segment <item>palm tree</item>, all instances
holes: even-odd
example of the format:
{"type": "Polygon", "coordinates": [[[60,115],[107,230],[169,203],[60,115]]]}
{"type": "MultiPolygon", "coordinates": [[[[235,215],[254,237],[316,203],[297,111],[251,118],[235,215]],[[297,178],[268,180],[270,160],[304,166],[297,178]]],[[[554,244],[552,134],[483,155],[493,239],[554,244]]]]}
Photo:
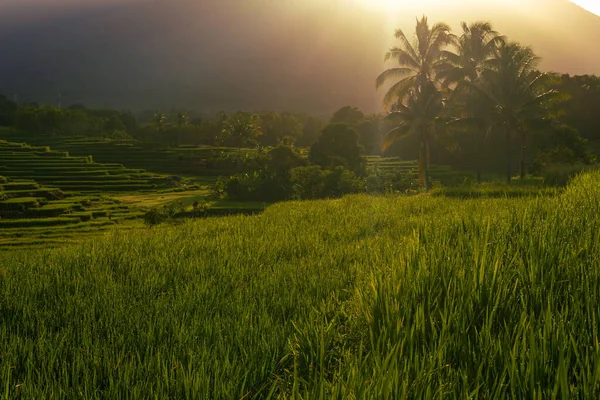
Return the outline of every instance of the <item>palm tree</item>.
{"type": "Polygon", "coordinates": [[[384,151],[401,138],[412,135],[417,135],[419,140],[419,155],[418,160],[419,172],[419,176],[428,191],[430,187],[429,171],[430,151],[430,144],[433,139],[440,131],[445,124],[443,117],[444,103],[443,94],[435,86],[432,81],[417,88],[410,89],[405,98],[405,102],[396,104],[394,111],[389,114],[387,118],[397,124],[397,127],[390,131],[383,140],[382,147],[384,151]]]}
{"type": "Polygon", "coordinates": [[[501,44],[497,51],[497,55],[490,64],[490,68],[482,71],[479,82],[469,83],[470,87],[478,93],[481,105],[488,110],[491,123],[491,128],[502,133],[505,137],[506,142],[507,182],[511,182],[511,140],[516,138],[520,139],[521,148],[520,165],[520,175],[523,179],[525,175],[524,154],[527,134],[532,126],[548,119],[548,106],[554,100],[559,98],[558,92],[548,88],[553,79],[552,75],[536,70],[540,60],[529,47],[524,47],[515,42],[501,44]]]}
{"type": "Polygon", "coordinates": [[[177,122],[176,120],[178,131],[178,146],[181,146],[181,137],[182,131],[189,123],[189,118],[186,112],[178,112],[177,115],[177,122]]]}
{"type": "Polygon", "coordinates": [[[164,113],[160,112],[157,112],[153,114],[152,120],[152,124],[155,130],[159,132],[163,131],[166,125],[167,121],[167,119],[164,113]]]}
{"type": "Polygon", "coordinates": [[[452,65],[440,72],[440,77],[444,79],[445,85],[456,84],[465,81],[476,82],[480,77],[482,72],[490,67],[490,61],[494,58],[497,53],[497,49],[504,43],[505,38],[495,31],[489,22],[476,22],[469,25],[465,22],[461,22],[463,32],[460,37],[453,37],[453,44],[456,49],[456,53],[449,51],[442,51],[444,59],[452,65]]]}
{"type": "Polygon", "coordinates": [[[428,169],[429,165],[429,148],[434,126],[438,120],[443,109],[443,95],[438,91],[440,73],[450,66],[444,57],[443,49],[453,42],[449,26],[443,23],[439,23],[430,27],[427,19],[424,15],[416,24],[414,40],[410,41],[402,30],[398,29],[395,33],[395,37],[400,41],[400,45],[390,49],[385,57],[385,61],[394,60],[398,63],[397,67],[388,69],[378,76],[375,87],[379,88],[391,80],[395,81],[384,96],[384,108],[391,108],[392,112],[389,117],[393,121],[398,123],[398,127],[391,131],[384,139],[382,146],[384,151],[395,141],[404,136],[412,134],[418,135],[420,143],[419,156],[419,174],[425,184],[426,190],[430,188],[428,169]]]}
{"type": "Polygon", "coordinates": [[[462,35],[454,38],[453,44],[457,52],[443,51],[444,57],[452,66],[440,72],[440,76],[444,81],[444,87],[456,85],[452,102],[459,107],[457,122],[467,126],[472,133],[475,147],[475,159],[478,182],[481,182],[481,157],[480,153],[481,137],[480,132],[489,132],[489,121],[486,117],[485,110],[481,108],[477,93],[472,91],[463,83],[468,82],[474,83],[479,81],[482,73],[489,68],[496,54],[498,47],[506,40],[494,30],[489,22],[476,22],[469,25],[463,21],[461,25],[463,31],[462,35]]]}
{"type": "Polygon", "coordinates": [[[400,45],[390,49],[385,57],[385,61],[396,60],[399,66],[386,70],[378,76],[375,87],[379,88],[389,81],[399,79],[388,90],[384,98],[384,104],[386,108],[394,104],[401,103],[410,91],[426,85],[430,82],[437,82],[439,73],[449,67],[444,57],[443,49],[453,42],[449,26],[443,23],[439,23],[429,27],[427,17],[423,16],[421,20],[417,20],[414,41],[410,41],[402,30],[396,30],[395,37],[400,41],[400,45]]]}

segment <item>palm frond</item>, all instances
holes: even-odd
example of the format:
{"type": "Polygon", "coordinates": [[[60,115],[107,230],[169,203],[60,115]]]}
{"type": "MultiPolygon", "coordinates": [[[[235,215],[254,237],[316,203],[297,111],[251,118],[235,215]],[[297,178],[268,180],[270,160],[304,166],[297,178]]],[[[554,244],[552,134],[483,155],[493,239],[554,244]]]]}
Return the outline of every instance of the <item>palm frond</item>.
{"type": "Polygon", "coordinates": [[[411,126],[403,124],[391,130],[385,136],[382,141],[382,151],[385,152],[394,144],[399,140],[411,134],[412,130],[411,126]]]}
{"type": "Polygon", "coordinates": [[[391,68],[385,71],[378,76],[376,80],[376,88],[379,88],[385,84],[385,82],[391,79],[402,78],[406,78],[406,75],[410,74],[415,72],[414,69],[403,67],[399,67],[397,68],[391,68]]]}
{"type": "Polygon", "coordinates": [[[385,107],[389,106],[393,103],[402,100],[410,89],[415,86],[416,76],[412,76],[403,79],[398,82],[391,87],[388,91],[384,97],[383,102],[385,107]]]}

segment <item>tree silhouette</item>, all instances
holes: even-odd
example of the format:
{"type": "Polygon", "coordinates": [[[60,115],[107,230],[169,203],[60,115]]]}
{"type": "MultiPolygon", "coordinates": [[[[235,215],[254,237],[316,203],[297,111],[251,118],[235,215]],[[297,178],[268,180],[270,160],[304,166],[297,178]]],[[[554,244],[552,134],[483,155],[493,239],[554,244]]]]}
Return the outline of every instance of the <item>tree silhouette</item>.
{"type": "Polygon", "coordinates": [[[417,20],[414,41],[410,41],[401,29],[396,30],[395,37],[400,41],[400,45],[390,49],[385,57],[385,61],[395,60],[399,66],[385,70],[377,78],[375,87],[379,88],[389,81],[399,80],[390,87],[384,97],[384,107],[389,107],[402,102],[405,97],[413,90],[427,85],[431,82],[437,82],[439,74],[450,67],[444,55],[443,49],[453,41],[449,26],[443,23],[439,23],[429,27],[427,17],[423,16],[421,20],[417,20]]]}
{"type": "Polygon", "coordinates": [[[444,106],[444,98],[438,88],[442,72],[451,67],[445,57],[444,48],[452,43],[454,39],[447,24],[437,23],[430,28],[427,17],[423,16],[416,24],[414,40],[410,42],[404,32],[399,29],[395,32],[395,37],[400,41],[400,45],[390,49],[385,57],[386,61],[393,59],[398,63],[398,67],[388,69],[378,76],[375,87],[379,88],[389,81],[400,79],[391,86],[384,97],[384,108],[392,108],[390,119],[400,124],[388,134],[383,141],[382,148],[387,149],[395,141],[404,136],[415,134],[419,137],[419,174],[427,189],[430,189],[429,172],[429,154],[430,142],[434,132],[433,127],[439,123],[444,106]]]}
{"type": "Polygon", "coordinates": [[[221,142],[231,145],[238,148],[238,159],[241,155],[241,148],[244,146],[256,144],[256,139],[262,135],[261,120],[259,116],[254,114],[250,114],[245,112],[237,112],[223,117],[223,125],[221,135],[221,142]]]}
{"type": "Polygon", "coordinates": [[[184,112],[181,112],[181,111],[177,113],[176,120],[178,135],[178,146],[181,146],[181,139],[182,131],[189,123],[189,119],[188,115],[184,112]]]}
{"type": "Polygon", "coordinates": [[[335,112],[330,121],[332,123],[346,123],[350,125],[355,125],[359,123],[365,119],[365,115],[361,110],[356,107],[350,106],[345,106],[335,112]]]}
{"type": "Polygon", "coordinates": [[[561,96],[557,91],[549,88],[554,78],[549,74],[540,72],[537,68],[539,60],[531,49],[514,42],[502,44],[497,51],[497,55],[493,60],[489,69],[483,71],[480,81],[468,84],[480,95],[481,106],[488,108],[492,129],[499,131],[505,136],[506,150],[506,165],[507,183],[511,182],[511,141],[518,138],[521,146],[520,165],[520,177],[524,178],[525,172],[524,154],[527,134],[533,126],[538,125],[549,118],[548,107],[554,100],[560,100],[561,96]]]}
{"type": "Polygon", "coordinates": [[[165,114],[161,112],[157,112],[153,114],[152,121],[152,125],[156,131],[160,132],[164,131],[165,128],[167,123],[167,119],[165,114]]]}
{"type": "Polygon", "coordinates": [[[477,180],[481,183],[481,158],[480,151],[483,139],[490,129],[490,120],[485,108],[481,107],[480,94],[469,87],[465,82],[475,83],[479,81],[483,72],[490,67],[497,53],[497,49],[504,42],[505,38],[501,36],[494,30],[489,22],[477,22],[470,24],[462,22],[462,34],[458,37],[454,37],[453,44],[455,51],[443,51],[444,56],[452,66],[440,72],[440,77],[444,80],[444,87],[456,86],[452,97],[452,104],[456,106],[455,112],[461,125],[471,133],[474,146],[477,180]]]}
{"type": "Polygon", "coordinates": [[[363,174],[365,163],[362,156],[364,149],[358,144],[358,133],[354,128],[347,124],[343,123],[334,123],[328,125],[323,129],[322,134],[316,143],[312,146],[309,154],[309,158],[312,163],[328,168],[342,166],[351,170],[357,174],[363,174]]]}
{"type": "Polygon", "coordinates": [[[405,100],[405,104],[400,103],[396,105],[396,110],[388,115],[388,118],[398,126],[390,131],[384,139],[382,146],[385,151],[388,148],[395,142],[404,136],[415,135],[418,137],[419,145],[419,154],[418,158],[419,172],[420,179],[425,185],[426,190],[430,189],[429,165],[430,161],[430,144],[434,137],[442,131],[445,124],[443,117],[444,101],[442,93],[431,82],[427,84],[411,90],[405,100]]]}

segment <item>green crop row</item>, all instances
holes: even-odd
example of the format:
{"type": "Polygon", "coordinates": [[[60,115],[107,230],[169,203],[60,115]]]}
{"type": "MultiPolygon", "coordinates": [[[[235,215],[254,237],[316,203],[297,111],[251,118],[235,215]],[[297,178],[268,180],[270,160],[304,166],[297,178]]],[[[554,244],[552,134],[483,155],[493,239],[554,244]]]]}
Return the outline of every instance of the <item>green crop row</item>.
{"type": "Polygon", "coordinates": [[[21,182],[16,182],[4,183],[0,186],[0,190],[12,191],[15,190],[31,190],[40,189],[39,184],[36,184],[38,183],[32,181],[28,182],[23,182],[19,181],[21,182]]]}
{"type": "Polygon", "coordinates": [[[41,189],[29,190],[13,190],[4,192],[5,196],[11,198],[30,197],[34,197],[38,198],[42,197],[48,200],[62,199],[64,196],[61,190],[57,188],[39,188],[41,189]]]}
{"type": "Polygon", "coordinates": [[[29,208],[36,207],[40,205],[40,199],[35,197],[21,197],[17,198],[13,198],[0,202],[0,211],[17,211],[21,212],[26,210],[29,208]]]}
{"type": "Polygon", "coordinates": [[[5,220],[0,220],[0,229],[19,228],[35,227],[46,226],[57,226],[74,224],[80,222],[80,219],[72,218],[59,217],[55,218],[47,218],[27,219],[5,220]]]}

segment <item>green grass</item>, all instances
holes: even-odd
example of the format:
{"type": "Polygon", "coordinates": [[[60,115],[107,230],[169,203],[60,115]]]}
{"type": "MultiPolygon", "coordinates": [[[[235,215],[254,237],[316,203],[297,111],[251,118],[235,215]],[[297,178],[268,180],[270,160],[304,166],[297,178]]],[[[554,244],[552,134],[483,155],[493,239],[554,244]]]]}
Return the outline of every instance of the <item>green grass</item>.
{"type": "Polygon", "coordinates": [[[447,187],[440,187],[434,188],[431,192],[431,196],[437,196],[459,198],[465,199],[472,198],[512,198],[527,197],[550,196],[554,196],[559,193],[559,189],[555,187],[544,186],[539,182],[533,182],[531,181],[520,184],[518,180],[509,185],[496,183],[469,184],[447,187]]]}
{"type": "Polygon", "coordinates": [[[204,220],[175,227],[116,231],[106,238],[52,251],[16,251],[0,254],[0,375],[5,398],[204,398],[208,399],[273,398],[391,399],[412,398],[597,398],[600,394],[600,347],[598,338],[600,289],[600,172],[581,176],[565,190],[552,196],[461,199],[440,196],[390,197],[352,196],[338,200],[283,203],[271,206],[262,214],[204,220]]]}

